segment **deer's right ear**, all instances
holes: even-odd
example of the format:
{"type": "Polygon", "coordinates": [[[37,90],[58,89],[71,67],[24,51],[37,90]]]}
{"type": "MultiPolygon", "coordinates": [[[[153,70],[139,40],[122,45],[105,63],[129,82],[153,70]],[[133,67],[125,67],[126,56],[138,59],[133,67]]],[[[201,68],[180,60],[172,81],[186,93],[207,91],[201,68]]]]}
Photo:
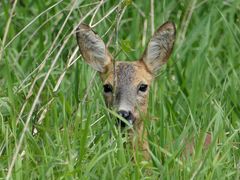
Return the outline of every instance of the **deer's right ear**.
{"type": "Polygon", "coordinates": [[[160,69],[162,65],[166,63],[172,51],[173,45],[174,45],[176,29],[174,23],[170,22],[166,22],[161,26],[158,29],[154,34],[145,50],[144,54],[142,58],[143,61],[147,67],[149,71],[153,74],[157,74],[158,70],[160,69]]]}
{"type": "Polygon", "coordinates": [[[106,47],[103,41],[97,34],[93,32],[89,26],[84,24],[80,24],[76,31],[77,40],[80,51],[83,57],[87,64],[88,64],[93,68],[98,71],[104,73],[106,70],[107,64],[108,66],[111,62],[111,56],[106,47]]]}

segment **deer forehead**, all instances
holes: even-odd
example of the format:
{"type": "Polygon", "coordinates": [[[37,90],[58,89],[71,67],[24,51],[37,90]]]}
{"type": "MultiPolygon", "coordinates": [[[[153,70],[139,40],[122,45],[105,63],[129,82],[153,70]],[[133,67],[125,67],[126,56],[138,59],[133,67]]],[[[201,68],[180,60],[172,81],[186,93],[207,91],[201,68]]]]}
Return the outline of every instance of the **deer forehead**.
{"type": "MultiPolygon", "coordinates": [[[[152,75],[150,73],[147,69],[145,65],[140,61],[130,62],[126,62],[116,61],[115,66],[115,73],[116,87],[123,87],[121,88],[128,87],[134,87],[138,85],[140,83],[150,84],[152,79],[152,75]]],[[[106,84],[113,84],[114,80],[114,69],[113,65],[112,65],[108,67],[108,71],[104,74],[103,73],[102,79],[105,85],[106,84]]]]}

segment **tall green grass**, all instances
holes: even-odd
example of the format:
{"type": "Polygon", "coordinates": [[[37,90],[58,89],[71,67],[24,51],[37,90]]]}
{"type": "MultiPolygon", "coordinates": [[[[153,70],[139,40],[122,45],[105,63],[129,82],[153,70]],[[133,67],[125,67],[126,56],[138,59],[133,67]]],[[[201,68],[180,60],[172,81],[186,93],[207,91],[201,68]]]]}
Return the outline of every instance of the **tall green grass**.
{"type": "Polygon", "coordinates": [[[2,0],[0,4],[0,161],[0,177],[12,179],[195,179],[240,179],[240,65],[240,0],[226,0],[160,1],[155,0],[143,1],[96,1],[90,0],[68,1],[43,1],[39,0],[13,1],[2,0]],[[168,20],[175,22],[177,29],[177,39],[172,56],[152,85],[150,94],[149,111],[152,120],[146,119],[145,126],[148,131],[148,141],[151,148],[152,162],[147,162],[139,157],[136,162],[132,161],[133,152],[131,148],[124,146],[125,140],[116,128],[105,107],[102,95],[102,85],[96,73],[87,65],[83,61],[79,54],[73,29],[84,19],[85,23],[93,25],[94,30],[103,37],[104,41],[109,43],[109,49],[117,59],[136,60],[141,56],[153,30],[168,20]],[[191,137],[195,140],[195,153],[191,156],[185,157],[181,156],[186,139],[191,137]],[[212,133],[212,142],[208,149],[203,149],[203,144],[206,132],[212,133]]]}

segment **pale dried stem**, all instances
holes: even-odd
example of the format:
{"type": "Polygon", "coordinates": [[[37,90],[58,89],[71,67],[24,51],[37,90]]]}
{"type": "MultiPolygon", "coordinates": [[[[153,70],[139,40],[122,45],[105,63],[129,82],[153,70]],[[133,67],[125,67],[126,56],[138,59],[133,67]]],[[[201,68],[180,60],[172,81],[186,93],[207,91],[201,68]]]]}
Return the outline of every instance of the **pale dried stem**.
{"type": "Polygon", "coordinates": [[[27,104],[27,101],[25,101],[21,109],[16,121],[16,126],[17,126],[20,120],[25,108],[27,104]]]}
{"type": "Polygon", "coordinates": [[[147,19],[144,20],[143,34],[142,42],[142,46],[145,46],[146,44],[147,28],[147,19]]]}
{"type": "MultiPolygon", "coordinates": [[[[50,21],[61,13],[62,13],[63,9],[62,11],[60,11],[50,17],[39,26],[29,37],[28,40],[21,49],[21,50],[16,59],[17,62],[20,58],[23,52],[29,44],[32,40],[33,42],[33,37],[37,34],[40,29],[50,21]]],[[[27,76],[19,86],[18,89],[22,87],[20,86],[31,76],[27,76]]],[[[38,69],[39,65],[38,67],[35,69],[38,69]]],[[[32,73],[29,74],[32,75],[32,73]]]]}
{"type": "Polygon", "coordinates": [[[136,3],[132,2],[133,7],[135,7],[139,13],[143,18],[146,18],[146,16],[144,12],[144,11],[141,10],[136,3]]]}
{"type": "Polygon", "coordinates": [[[118,8],[121,3],[120,3],[113,8],[101,19],[96,23],[90,27],[92,27],[92,28],[96,26],[104,20],[118,8]]]}
{"type": "MultiPolygon", "coordinates": [[[[76,62],[79,57],[78,57],[74,59],[76,52],[77,54],[78,48],[78,47],[74,50],[73,54],[68,61],[67,66],[64,70],[64,71],[60,76],[54,89],[53,92],[57,91],[64,77],[66,72],[70,66],[71,66],[76,62]]],[[[19,122],[19,120],[21,117],[27,103],[27,100],[26,100],[22,108],[18,117],[17,122],[19,122]]],[[[91,81],[90,82],[89,88],[91,87],[93,80],[94,79],[96,74],[94,74],[91,81]]],[[[83,101],[84,103],[86,99],[88,94],[89,90],[88,90],[85,95],[83,99],[85,100],[83,101]]],[[[37,67],[42,66],[43,63],[42,63],[37,67]]],[[[39,79],[40,78],[35,78],[35,81],[39,79]]],[[[34,72],[36,72],[38,68],[36,68],[34,72]]]]}
{"type": "Polygon", "coordinates": [[[56,92],[58,90],[61,83],[64,77],[66,72],[73,63],[72,64],[73,60],[75,63],[76,61],[74,61],[74,58],[76,55],[79,49],[77,46],[74,50],[73,54],[71,55],[67,63],[67,65],[64,69],[64,70],[60,76],[53,90],[53,92],[56,92]]]}
{"type": "MultiPolygon", "coordinates": [[[[74,64],[79,57],[75,59],[74,60],[73,62],[73,59],[73,58],[69,58],[72,59],[72,60],[68,61],[68,64],[67,69],[66,67],[64,71],[60,76],[56,86],[55,87],[53,91],[55,91],[53,92],[57,91],[62,81],[67,70],[70,66],[74,64]]],[[[82,105],[85,102],[88,95],[88,93],[93,83],[93,81],[96,75],[96,73],[94,73],[90,81],[89,85],[87,89],[84,97],[83,98],[82,105]]],[[[96,12],[98,12],[99,8],[104,2],[105,1],[101,0],[101,2],[97,7],[97,9],[93,12],[95,13],[93,17],[96,16],[96,12]]],[[[74,51],[73,55],[74,54],[76,54],[78,50],[78,46],[74,51]]],[[[110,10],[109,13],[106,13],[109,15],[114,11],[110,10]]],[[[105,16],[106,19],[109,16],[105,16]]],[[[120,5],[118,4],[116,7],[117,7],[120,5]]],[[[93,21],[93,18],[90,20],[93,21]]],[[[111,27],[110,27],[108,31],[107,32],[109,31],[111,27]]],[[[99,20],[101,21],[104,19],[99,20]]],[[[97,24],[100,22],[95,23],[97,24]]],[[[91,26],[93,27],[96,25],[91,26]]],[[[73,57],[75,56],[70,56],[73,57]]]]}
{"type": "Polygon", "coordinates": [[[155,31],[154,28],[154,0],[151,0],[151,11],[150,9],[151,13],[150,11],[151,19],[151,31],[152,35],[153,35],[155,31]]]}
{"type": "MultiPolygon", "coordinates": [[[[13,157],[8,169],[8,171],[6,179],[10,179],[14,165],[15,165],[16,159],[21,147],[25,134],[28,129],[28,126],[35,108],[39,100],[41,94],[52,71],[58,59],[66,44],[72,35],[75,31],[76,28],[74,28],[74,29],[66,38],[54,59],[49,70],[48,71],[41,85],[35,98],[32,106],[29,113],[21,135],[15,151],[13,155],[13,157]]],[[[41,64],[38,70],[39,73],[43,68],[54,46],[68,19],[74,7],[74,5],[73,5],[70,11],[61,28],[53,43],[48,52],[45,58],[41,64]]],[[[96,8],[96,7],[93,9],[83,17],[79,23],[79,24],[83,22],[85,18],[89,16],[96,8]]],[[[96,25],[102,21],[112,13],[118,6],[117,6],[111,10],[108,14],[97,23],[94,25],[96,25]]],[[[25,108],[26,104],[22,109],[21,112],[23,112],[25,108]]],[[[83,100],[85,101],[87,94],[83,100]]],[[[19,120],[21,117],[22,116],[19,116],[19,120]]]]}
{"type": "MultiPolygon", "coordinates": [[[[38,15],[30,22],[20,31],[8,42],[4,48],[4,49],[8,47],[19,35],[23,32],[31,25],[39,18],[53,8],[62,2],[64,0],[61,0],[59,1],[48,8],[42,12],[38,15]]],[[[15,0],[14,3],[14,5],[16,1],[17,3],[17,0],[15,0]]]]}
{"type": "Polygon", "coordinates": [[[17,0],[15,0],[13,4],[13,7],[12,7],[10,15],[8,20],[6,26],[4,33],[4,34],[1,47],[0,52],[0,62],[3,57],[4,53],[5,46],[4,48],[7,38],[7,34],[8,36],[9,29],[12,19],[16,6],[17,2],[17,0]]]}
{"type": "MultiPolygon", "coordinates": [[[[39,100],[41,94],[51,73],[63,50],[66,44],[72,35],[73,34],[74,34],[76,28],[74,28],[71,33],[67,36],[57,54],[52,63],[50,68],[47,73],[41,85],[35,98],[32,106],[29,113],[21,135],[18,143],[14,152],[12,160],[9,166],[8,171],[6,178],[7,180],[10,179],[12,172],[14,166],[18,155],[24,139],[26,131],[28,130],[28,126],[30,122],[32,115],[39,100]]],[[[64,22],[62,28],[66,23],[66,22],[70,16],[74,8],[75,2],[77,1],[75,1],[69,13],[64,22]]],[[[87,15],[82,18],[79,24],[83,22],[83,20],[91,14],[95,9],[94,7],[94,9],[87,13],[87,15]]]]}
{"type": "MultiPolygon", "coordinates": [[[[82,104],[84,104],[90,91],[90,87],[91,88],[97,73],[95,72],[92,76],[92,77],[89,83],[88,87],[81,103],[82,104]]],[[[91,26],[94,27],[98,25],[98,24],[106,18],[112,13],[113,13],[116,8],[118,8],[121,3],[118,4],[111,10],[101,19],[95,24],[91,26]]],[[[107,43],[107,47],[108,45],[110,41],[107,43]]]]}
{"type": "Polygon", "coordinates": [[[110,34],[108,42],[106,43],[106,47],[108,47],[112,42],[112,40],[114,36],[114,32],[113,30],[111,34],[110,34]]]}
{"type": "MultiPolygon", "coordinates": [[[[119,5],[118,10],[116,17],[116,24],[115,33],[116,37],[115,44],[116,47],[115,47],[117,54],[118,52],[118,39],[119,25],[122,18],[127,7],[126,6],[122,9],[119,8],[121,8],[119,5]]],[[[116,96],[116,88],[117,84],[115,83],[117,83],[116,68],[116,62],[114,57],[113,59],[113,78],[114,76],[113,80],[114,78],[113,83],[113,104],[115,104],[116,96]]]]}
{"type": "MultiPolygon", "coordinates": [[[[58,33],[52,44],[52,45],[48,51],[43,61],[39,67],[38,72],[39,74],[44,67],[52,52],[52,50],[57,42],[68,20],[70,14],[68,14],[68,16],[65,20],[58,33]]],[[[27,97],[26,97],[27,99],[31,97],[33,89],[37,80],[38,76],[37,75],[34,79],[29,91],[27,97]]],[[[73,8],[72,8],[70,12],[72,12],[73,8]]]]}
{"type": "MultiPolygon", "coordinates": [[[[50,48],[50,50],[48,50],[48,52],[44,59],[38,67],[33,70],[27,77],[28,78],[25,78],[21,84],[24,84],[27,79],[33,75],[31,74],[34,74],[37,70],[38,75],[36,75],[36,76],[33,80],[30,88],[27,94],[25,103],[27,102],[30,97],[31,97],[34,86],[37,80],[40,79],[40,75],[39,74],[41,70],[44,66],[46,63],[47,58],[53,53],[52,49],[57,49],[55,48],[57,47],[53,48],[55,44],[57,41],[55,40],[50,48]]],[[[22,107],[20,111],[20,113],[16,121],[18,123],[20,118],[21,118],[23,112],[24,112],[26,105],[22,106],[22,107]]],[[[62,30],[66,23],[66,21],[65,21],[61,28],[61,29],[56,37],[57,39],[58,37],[62,31],[62,30]]]]}
{"type": "Polygon", "coordinates": [[[99,10],[99,9],[104,2],[104,0],[100,0],[100,2],[97,7],[90,21],[89,26],[91,27],[93,22],[96,15],[99,10]]]}
{"type": "MultiPolygon", "coordinates": [[[[24,79],[23,83],[20,84],[24,84],[27,79],[33,75],[31,74],[33,74],[37,71],[38,74],[39,74],[45,65],[47,60],[53,52],[54,47],[56,42],[57,42],[57,40],[61,33],[67,21],[65,19],[64,23],[58,33],[55,39],[47,53],[47,54],[41,64],[32,72],[27,76],[28,77],[24,79]]],[[[32,82],[31,86],[28,92],[26,99],[27,102],[30,97],[31,97],[33,89],[37,80],[39,79],[39,75],[37,75],[36,76],[32,82]]],[[[21,112],[18,117],[17,122],[18,122],[21,117],[23,112],[24,112],[25,106],[22,106],[21,111],[19,112],[21,112]]],[[[43,12],[37,17],[39,17],[46,12],[47,12],[47,10],[43,12]]],[[[51,7],[47,9],[49,10],[52,7],[56,5],[56,4],[52,6],[51,7]]],[[[27,25],[28,27],[30,23],[31,25],[33,21],[32,21],[27,25]]],[[[96,6],[92,11],[89,12],[92,12],[94,9],[95,11],[96,6]]],[[[25,27],[22,31],[26,29],[25,27]]],[[[91,13],[88,13],[89,16],[91,13]]],[[[36,20],[36,18],[33,19],[36,20]]]]}
{"type": "Polygon", "coordinates": [[[180,44],[184,41],[185,37],[189,24],[190,23],[193,12],[194,9],[196,4],[196,0],[194,0],[189,6],[189,7],[184,16],[181,26],[181,32],[180,32],[178,37],[179,37],[180,44]]]}
{"type": "MultiPolygon", "coordinates": [[[[38,73],[42,72],[41,71],[44,67],[47,61],[50,56],[55,45],[58,40],[58,39],[62,32],[66,24],[68,19],[65,19],[65,20],[58,33],[51,46],[43,61],[40,65],[38,69],[38,73]]],[[[34,79],[29,91],[28,96],[27,94],[27,99],[32,95],[32,91],[34,87],[37,80],[38,76],[36,76],[35,79],[34,79]]],[[[94,10],[98,7],[96,7],[94,8],[89,12],[95,11],[94,10]]],[[[74,9],[74,6],[72,6],[71,11],[74,9]]]]}
{"type": "MultiPolygon", "coordinates": [[[[41,125],[43,121],[43,120],[45,117],[49,108],[49,107],[53,101],[55,99],[53,98],[51,99],[50,100],[45,106],[43,110],[40,109],[39,112],[42,111],[42,112],[39,119],[37,120],[36,124],[41,125]]],[[[36,135],[38,132],[37,127],[36,129],[34,125],[33,127],[32,131],[32,135],[36,135]]]]}

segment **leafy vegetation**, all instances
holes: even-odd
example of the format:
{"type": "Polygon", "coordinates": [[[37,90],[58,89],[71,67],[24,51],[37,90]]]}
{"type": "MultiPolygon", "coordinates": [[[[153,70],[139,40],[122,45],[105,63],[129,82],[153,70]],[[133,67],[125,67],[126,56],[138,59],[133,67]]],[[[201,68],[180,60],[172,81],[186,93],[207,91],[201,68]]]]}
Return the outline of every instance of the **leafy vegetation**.
{"type": "Polygon", "coordinates": [[[240,0],[203,0],[159,1],[155,0],[143,1],[133,1],[129,0],[117,1],[108,0],[104,1],[84,0],[58,0],[45,1],[39,0],[12,1],[2,0],[0,4],[0,140],[0,178],[24,179],[148,179],[239,179],[240,175],[240,69],[240,0]],[[149,114],[153,120],[145,120],[145,126],[148,130],[148,140],[151,146],[152,162],[147,162],[140,158],[132,162],[133,150],[123,145],[124,139],[116,128],[104,104],[102,93],[102,85],[99,78],[91,68],[83,62],[78,51],[74,31],[78,23],[83,22],[90,24],[93,28],[109,45],[109,49],[117,59],[136,60],[141,56],[146,45],[154,30],[168,19],[176,23],[177,31],[177,39],[172,56],[151,87],[149,107],[149,114]],[[186,157],[181,156],[185,140],[193,136],[196,146],[194,154],[186,157]],[[202,148],[206,132],[212,133],[212,144],[206,149],[202,148]]]}

